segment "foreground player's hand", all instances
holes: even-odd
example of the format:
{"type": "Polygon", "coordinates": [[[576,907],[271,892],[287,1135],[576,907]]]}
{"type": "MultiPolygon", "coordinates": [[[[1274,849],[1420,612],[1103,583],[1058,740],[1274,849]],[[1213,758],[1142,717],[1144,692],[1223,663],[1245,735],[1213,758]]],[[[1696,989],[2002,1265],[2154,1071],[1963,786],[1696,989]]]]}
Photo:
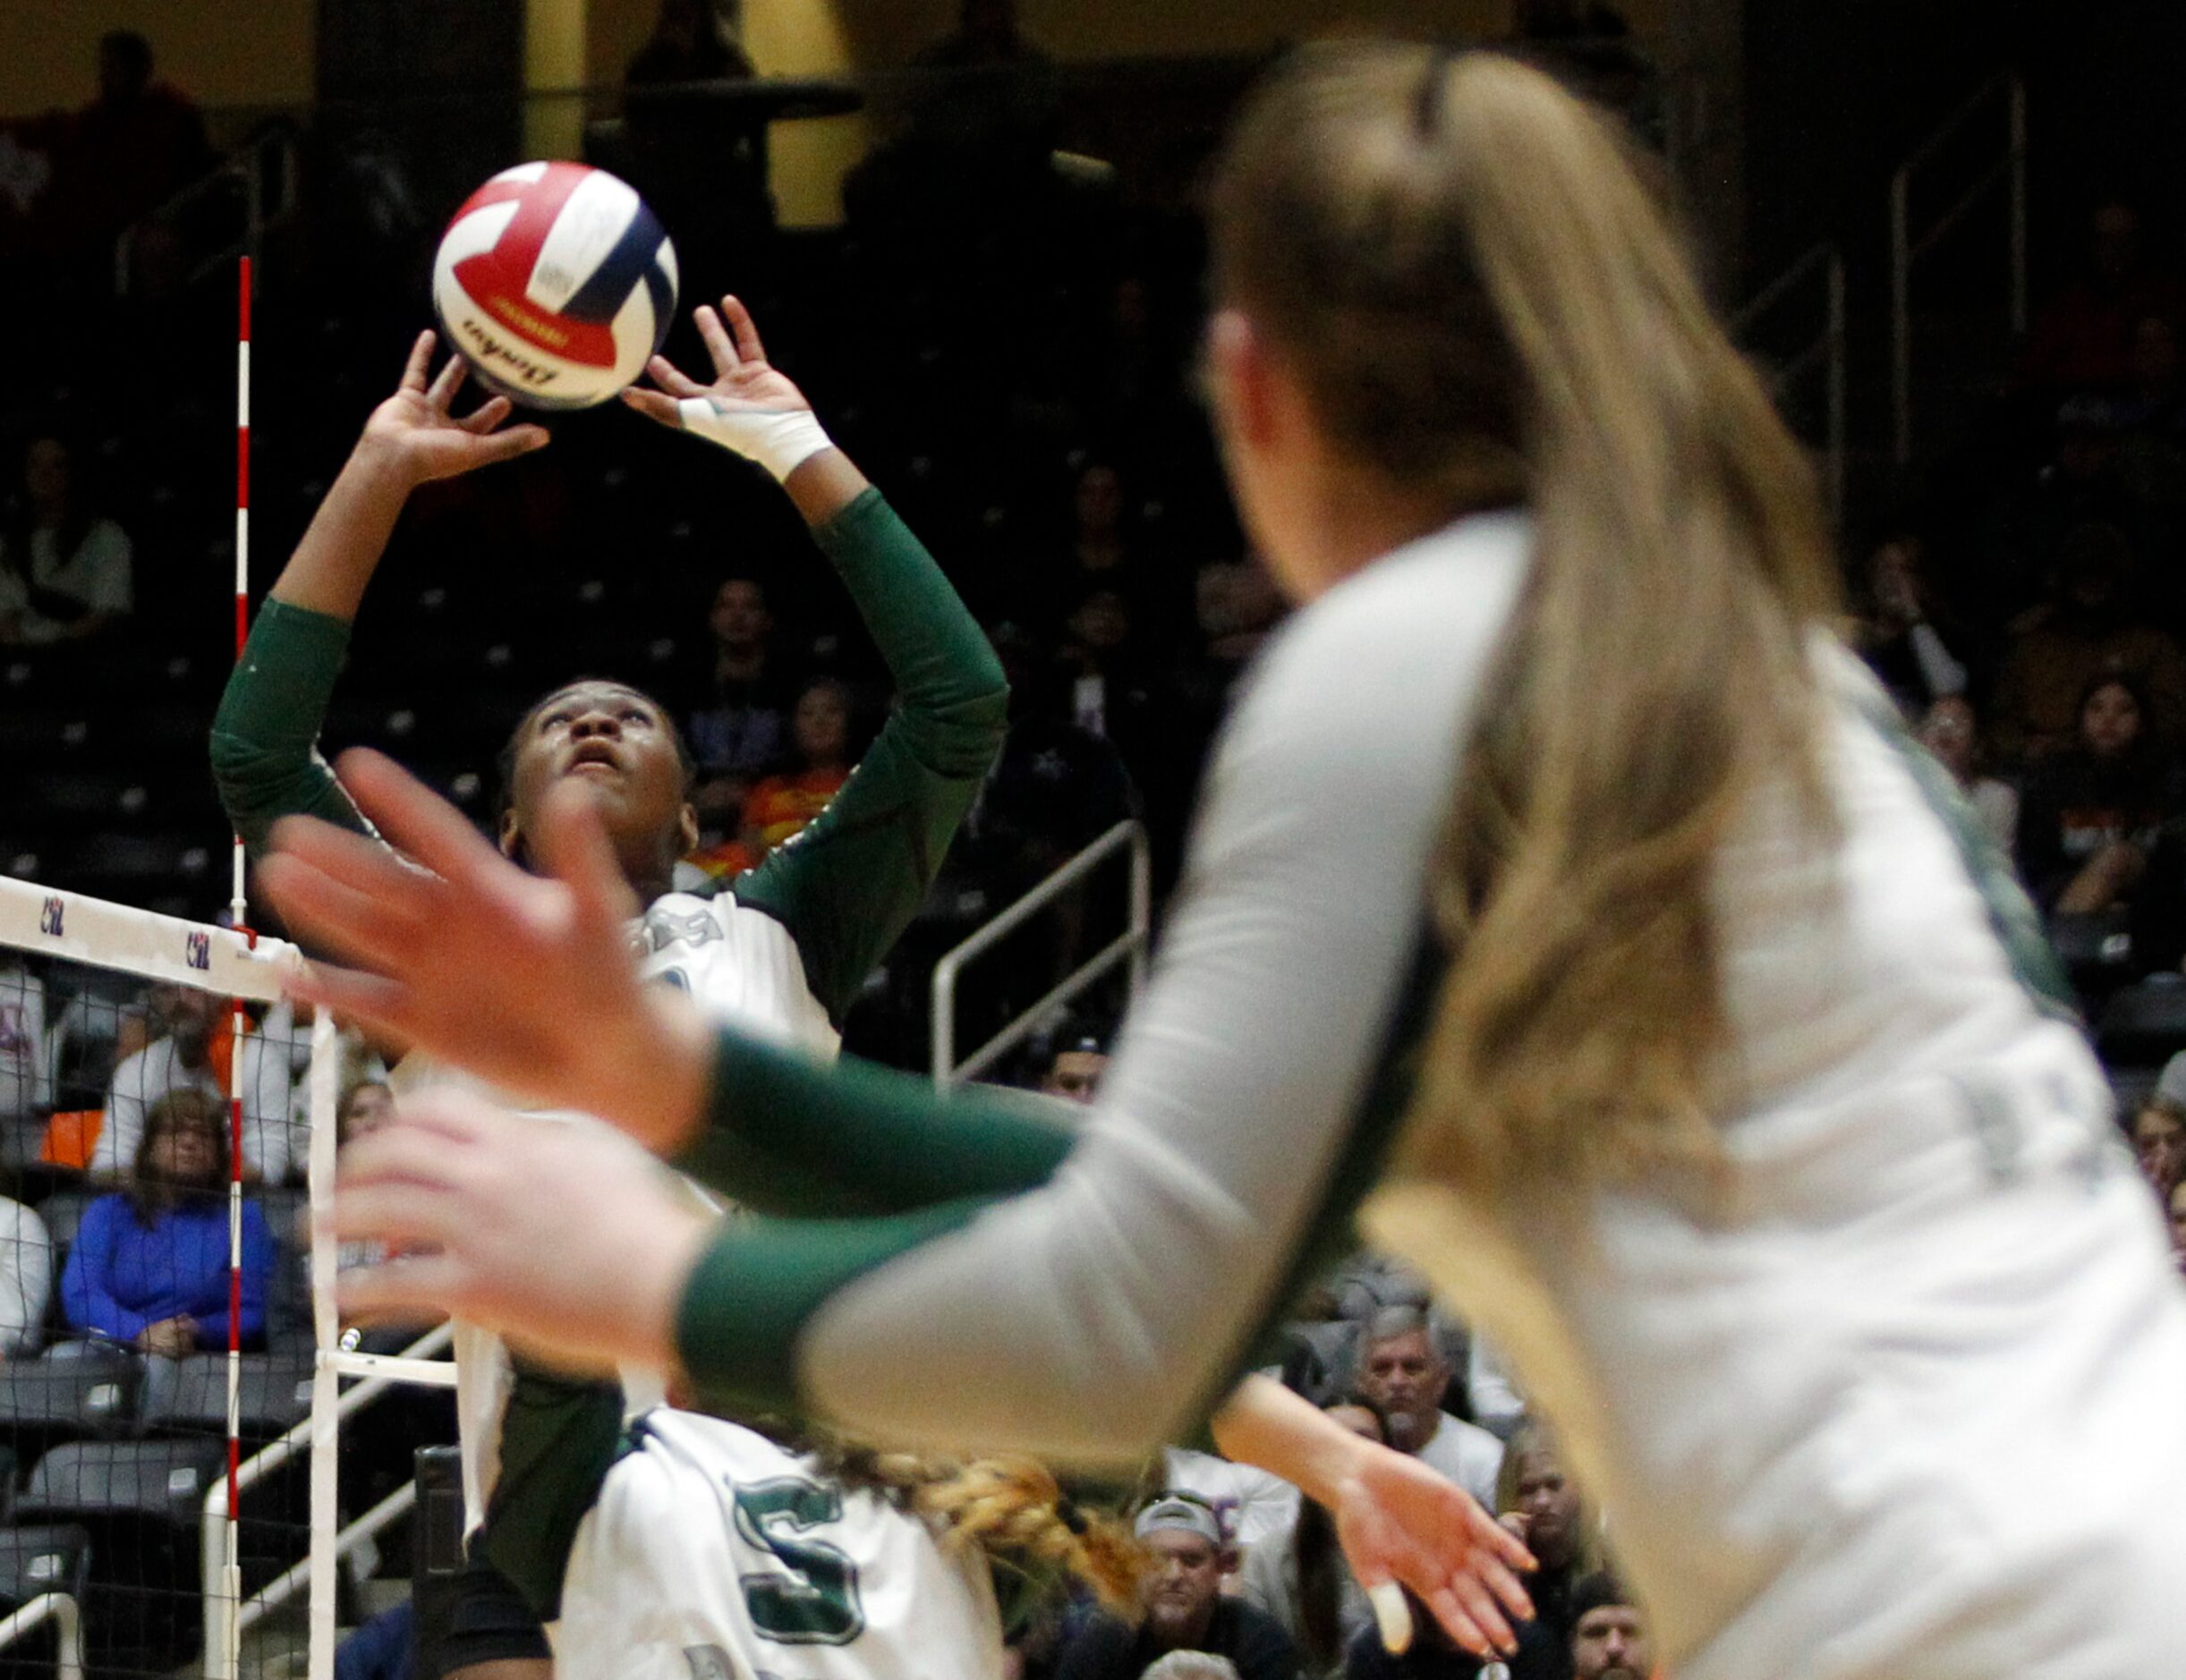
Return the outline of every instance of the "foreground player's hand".
{"type": "Polygon", "coordinates": [[[1511,1619],[1530,1619],[1534,1608],[1515,1572],[1533,1563],[1523,1544],[1463,1490],[1413,1456],[1363,1440],[1350,1471],[1337,1485],[1331,1504],[1346,1557],[1382,1624],[1384,1644],[1399,1651],[1405,1642],[1391,1639],[1391,1617],[1402,1604],[1397,1587],[1409,1588],[1459,1643],[1476,1655],[1510,1654],[1517,1649],[1511,1619]]]}
{"type": "Polygon", "coordinates": [[[405,1099],[399,1118],[353,1141],[343,1153],[332,1217],[337,1238],[387,1243],[398,1258],[341,1272],[336,1294],[343,1315],[377,1320],[447,1312],[491,1329],[556,1362],[591,1371],[608,1360],[667,1370],[674,1360],[674,1318],[684,1284],[715,1225],[640,1147],[604,1128],[517,1116],[462,1092],[443,1090],[405,1099]]]}
{"type": "Polygon", "coordinates": [[[468,365],[461,356],[451,356],[437,377],[429,377],[436,337],[428,330],[416,339],[398,389],[372,412],[357,447],[358,457],[395,473],[409,486],[453,477],[543,447],[549,435],[537,424],[505,425],[514,411],[507,398],[494,395],[468,416],[455,417],[451,407],[467,376],[468,365]]]}
{"type": "Polygon", "coordinates": [[[702,304],[693,317],[712,363],[716,378],[709,385],[691,378],[662,356],[653,356],[647,369],[659,390],[631,386],[622,394],[625,404],[665,425],[693,433],[761,465],[781,482],[802,462],[831,445],[801,389],[770,362],[748,310],[734,295],[723,297],[719,311],[702,304]]]}
{"type": "Polygon", "coordinates": [[[383,756],[360,750],[343,756],[339,774],[358,806],[406,859],[365,838],[309,818],[280,822],[258,877],[269,899],[298,933],[356,967],[310,963],[289,979],[291,992],[370,1031],[409,1044],[540,1106],[579,1110],[608,1119],[655,1150],[670,1151],[697,1121],[712,1052],[710,1034],[682,993],[640,983],[625,926],[639,908],[615,862],[587,793],[565,785],[549,794],[532,850],[544,874],[530,875],[502,856],[451,806],[383,756]]]}

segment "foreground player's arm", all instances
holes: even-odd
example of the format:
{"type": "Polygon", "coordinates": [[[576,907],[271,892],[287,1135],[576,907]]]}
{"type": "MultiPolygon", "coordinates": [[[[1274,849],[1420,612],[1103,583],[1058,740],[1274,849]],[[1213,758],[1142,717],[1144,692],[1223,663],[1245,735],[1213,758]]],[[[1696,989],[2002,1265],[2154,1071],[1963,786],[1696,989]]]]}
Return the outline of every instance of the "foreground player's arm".
{"type": "MultiPolygon", "coordinates": [[[[1316,606],[1272,651],[1222,744],[1180,897],[1149,993],[1127,1022],[1100,1105],[1051,1181],[1020,1196],[925,1183],[915,1209],[872,1218],[748,1221],[715,1232],[654,1234],[685,1248],[680,1299],[622,1302],[618,1319],[569,1251],[494,1263],[498,1302],[516,1321],[658,1361],[667,1341],[711,1404],[813,1413],[860,1436],[1130,1466],[1210,1413],[1316,1261],[1340,1246],[1403,1108],[1439,963],[1423,945],[1423,885],[1474,692],[1523,566],[1523,527],[1485,523],[1459,555],[1380,566],[1316,606]],[[618,1338],[644,1325],[651,1352],[618,1338]]],[[[879,1069],[815,1077],[786,1101],[782,1059],[725,1039],[710,1072],[695,1019],[604,958],[617,935],[604,843],[575,803],[554,829],[553,881],[523,878],[443,805],[388,776],[386,810],[415,834],[400,840],[436,874],[400,871],[358,843],[307,826],[268,879],[290,919],[334,933],[379,974],[318,973],[299,989],[336,1011],[400,1033],[509,1089],[607,1116],[665,1156],[699,1150],[708,1132],[804,1161],[886,1136],[906,1105],[923,1105],[933,1139],[995,1124],[990,1097],[939,1098],[879,1069]],[[583,1035],[570,1035],[566,988],[590,986],[583,1035]]],[[[420,1279],[471,1284],[461,1252],[420,1279]]],[[[458,1219],[444,1234],[466,1248],[487,1235],[458,1219]]],[[[425,1210],[390,1203],[388,1235],[425,1210]]]]}
{"type": "Polygon", "coordinates": [[[798,387],[770,365],[749,314],[733,296],[694,313],[718,377],[703,387],[657,357],[651,369],[662,389],[625,393],[630,407],[755,461],[778,479],[842,577],[895,682],[897,705],[844,787],[801,835],[731,887],[737,899],[781,921],[795,939],[812,992],[838,1024],[871,971],[910,922],[1005,741],[1008,695],[999,659],[929,552],[848,458],[826,437],[798,387]]]}
{"type": "Polygon", "coordinates": [[[370,830],[319,751],[317,737],[346,652],[352,623],[409,496],[419,485],[529,452],[547,441],[543,428],[527,424],[502,428],[510,405],[498,396],[462,420],[449,412],[466,365],[455,358],[429,383],[433,335],[420,335],[397,392],[377,408],[270,594],[223,697],[211,733],[211,760],[224,808],[252,850],[260,850],[275,819],[306,813],[362,833],[370,830]]]}

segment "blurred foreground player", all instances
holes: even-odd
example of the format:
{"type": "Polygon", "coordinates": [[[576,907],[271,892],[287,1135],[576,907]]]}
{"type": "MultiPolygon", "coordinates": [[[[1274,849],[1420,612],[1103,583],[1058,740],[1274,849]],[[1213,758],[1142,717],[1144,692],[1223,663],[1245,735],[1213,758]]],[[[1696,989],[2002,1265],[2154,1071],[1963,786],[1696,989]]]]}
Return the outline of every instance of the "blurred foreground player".
{"type": "Polygon", "coordinates": [[[1231,480],[1258,547],[1303,607],[1275,641],[1224,738],[1159,967],[1083,1130],[1015,1184],[999,1168],[1027,1129],[1001,1102],[718,1035],[622,971],[568,1031],[555,977],[604,973],[616,935],[595,827],[578,807],[549,814],[564,878],[517,877],[420,788],[375,775],[374,807],[433,841],[428,879],[322,828],[292,828],[266,880],[302,924],[339,936],[374,973],[318,972],[299,989],[540,1095],[588,1107],[733,1194],[759,1151],[888,1201],[874,1217],[717,1230],[670,1211],[642,1175],[527,1156],[504,1116],[444,1099],[354,1152],[338,1225],[442,1249],[361,1284],[353,1300],[473,1310],[561,1346],[680,1367],[710,1404],[788,1407],[873,1438],[981,1443],[1121,1465],[1191,1429],[1361,1208],[1376,1245],[1412,1262],[1492,1340],[1557,1430],[1652,1615],[1656,1655],[1684,1680],[2137,1680],[2175,1666],[2186,1530],[2186,1301],[2026,900],[1983,833],[1833,632],[1835,580],[1807,462],[1728,342],[1612,129],[1538,73],[1498,58],[1356,44],[1301,55],[1250,100],[1217,171],[1210,383],[1231,480]],[[594,1211],[582,1237],[560,1210],[580,1184],[594,1211]],[[495,1031],[450,1000],[490,996],[495,1031]]]}

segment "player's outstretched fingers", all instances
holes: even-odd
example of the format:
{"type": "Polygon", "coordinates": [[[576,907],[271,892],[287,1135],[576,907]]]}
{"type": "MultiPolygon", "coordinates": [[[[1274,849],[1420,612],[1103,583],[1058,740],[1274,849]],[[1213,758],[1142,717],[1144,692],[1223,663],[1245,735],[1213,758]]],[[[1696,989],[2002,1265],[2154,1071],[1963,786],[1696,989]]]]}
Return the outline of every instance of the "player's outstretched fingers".
{"type": "Polygon", "coordinates": [[[258,882],[293,930],[312,946],[346,960],[379,965],[409,949],[421,924],[405,890],[401,896],[376,890],[369,878],[362,884],[337,866],[330,870],[305,853],[283,851],[270,853],[258,866],[258,882]]]}
{"type": "Polygon", "coordinates": [[[387,757],[369,749],[357,748],[342,754],[336,765],[340,778],[361,809],[395,845],[423,866],[447,879],[481,889],[499,883],[500,876],[516,871],[460,812],[387,757]]]}
{"type": "Polygon", "coordinates": [[[406,1046],[416,1038],[415,1023],[419,1014],[406,988],[370,974],[305,962],[284,973],[283,989],[291,998],[329,1011],[349,1024],[393,1043],[406,1046]]]}
{"type": "Polygon", "coordinates": [[[727,294],[721,301],[721,312],[730,328],[737,352],[744,361],[764,365],[768,360],[761,337],[750,312],[741,300],[734,294],[727,294]]]}
{"type": "Polygon", "coordinates": [[[690,378],[662,355],[656,354],[649,360],[648,373],[669,396],[678,399],[708,395],[709,387],[690,378]]]}
{"type": "Polygon", "coordinates": [[[1379,1635],[1384,1650],[1393,1655],[1402,1656],[1409,1650],[1415,1631],[1408,1602],[1401,1588],[1394,1581],[1383,1580],[1366,1589],[1365,1593],[1374,1613],[1379,1635]]]}
{"type": "Polygon", "coordinates": [[[471,1319],[468,1270],[458,1261],[444,1254],[404,1255],[372,1265],[343,1269],[336,1284],[336,1307],[344,1318],[369,1323],[400,1319],[415,1315],[455,1314],[471,1319]]]}
{"type": "Polygon", "coordinates": [[[718,376],[725,379],[734,375],[742,363],[736,343],[711,306],[701,305],[693,311],[693,321],[707,349],[718,376]]]}
{"type": "Polygon", "coordinates": [[[447,413],[467,376],[470,366],[464,356],[457,354],[451,356],[429,389],[428,397],[432,405],[443,413],[447,413]]]}
{"type": "Polygon", "coordinates": [[[656,422],[672,428],[683,429],[683,420],[679,400],[659,391],[645,389],[633,386],[624,389],[620,396],[625,404],[656,422]]]}
{"type": "Polygon", "coordinates": [[[420,333],[412,348],[398,388],[422,394],[427,390],[430,361],[437,342],[435,334],[429,329],[420,333]]]}
{"type": "Polygon", "coordinates": [[[506,397],[495,395],[472,413],[455,422],[460,428],[477,436],[489,434],[511,415],[514,407],[506,397]]]}

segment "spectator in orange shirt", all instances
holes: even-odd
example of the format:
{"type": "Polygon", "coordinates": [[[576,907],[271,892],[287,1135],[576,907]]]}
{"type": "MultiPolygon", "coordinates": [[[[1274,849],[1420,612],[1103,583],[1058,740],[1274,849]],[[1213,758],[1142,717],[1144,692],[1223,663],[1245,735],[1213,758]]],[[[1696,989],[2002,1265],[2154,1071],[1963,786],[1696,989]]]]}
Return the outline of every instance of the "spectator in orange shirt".
{"type": "Polygon", "coordinates": [[[846,686],[831,678],[818,678],[808,683],[800,694],[791,718],[792,742],[804,768],[795,773],[766,777],[754,787],[744,806],[743,827],[745,844],[756,856],[763,856],[786,842],[817,817],[847,778],[851,766],[850,742],[851,698],[846,686]]]}

